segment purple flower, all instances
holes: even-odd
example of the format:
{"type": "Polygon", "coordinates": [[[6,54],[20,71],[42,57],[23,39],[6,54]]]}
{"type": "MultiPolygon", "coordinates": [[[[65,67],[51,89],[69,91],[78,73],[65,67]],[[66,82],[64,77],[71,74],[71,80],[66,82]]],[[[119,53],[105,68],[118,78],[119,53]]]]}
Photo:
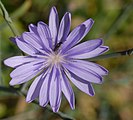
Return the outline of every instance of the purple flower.
{"type": "Polygon", "coordinates": [[[75,100],[74,93],[70,84],[69,80],[82,91],[86,93],[91,96],[95,94],[91,83],[95,83],[100,84],[103,82],[102,77],[103,75],[107,75],[108,71],[104,68],[98,64],[83,60],[81,59],[91,58],[99,55],[103,53],[108,50],[108,46],[103,46],[103,42],[102,39],[97,39],[91,40],[78,44],[90,30],[94,22],[92,19],[89,19],[78,26],[70,33],[71,19],[71,14],[67,11],[59,24],[58,14],[56,8],[52,7],[49,18],[49,26],[43,22],[38,22],[37,26],[30,24],[29,27],[29,32],[24,32],[21,36],[13,38],[13,40],[20,49],[28,55],[26,56],[17,56],[6,59],[4,63],[8,66],[15,68],[10,75],[12,79],[10,82],[10,85],[15,85],[24,83],[35,77],[36,77],[29,89],[27,94],[26,101],[31,103],[35,98],[39,97],[39,105],[45,107],[49,102],[54,112],[58,112],[61,103],[62,93],[64,94],[70,105],[73,110],[75,107],[75,100]]]}

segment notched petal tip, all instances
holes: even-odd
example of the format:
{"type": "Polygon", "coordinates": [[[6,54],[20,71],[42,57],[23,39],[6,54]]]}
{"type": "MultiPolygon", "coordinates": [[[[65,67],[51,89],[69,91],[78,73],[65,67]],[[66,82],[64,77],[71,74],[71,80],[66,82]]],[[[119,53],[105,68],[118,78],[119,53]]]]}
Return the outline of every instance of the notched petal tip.
{"type": "Polygon", "coordinates": [[[13,79],[9,82],[10,86],[13,86],[22,84],[22,82],[17,82],[19,81],[14,78],[11,78],[13,79]]]}
{"type": "Polygon", "coordinates": [[[93,25],[94,23],[94,20],[91,18],[89,18],[89,19],[82,23],[83,24],[86,26],[86,32],[87,34],[93,25]]]}
{"type": "Polygon", "coordinates": [[[87,19],[90,20],[93,25],[95,21],[91,18],[87,19]]]}
{"type": "Polygon", "coordinates": [[[89,18],[89,19],[82,23],[83,24],[87,26],[90,25],[94,24],[94,20],[91,18],[89,18]]]}
{"type": "Polygon", "coordinates": [[[68,16],[71,17],[71,13],[70,12],[67,12],[64,14],[68,16]]]}
{"type": "Polygon", "coordinates": [[[109,71],[108,70],[104,68],[105,72],[105,75],[108,75],[109,73],[109,71]]]}
{"type": "Polygon", "coordinates": [[[51,9],[51,12],[53,10],[56,14],[57,12],[57,10],[55,6],[54,5],[51,9]]]}
{"type": "Polygon", "coordinates": [[[103,84],[104,81],[102,76],[101,75],[100,81],[97,83],[95,84],[103,84]]]}
{"type": "Polygon", "coordinates": [[[103,46],[107,49],[105,50],[109,50],[109,47],[107,46],[103,46]]]}
{"type": "Polygon", "coordinates": [[[7,59],[3,61],[5,65],[10,67],[10,58],[7,59]]]}
{"type": "Polygon", "coordinates": [[[107,52],[109,49],[109,47],[107,46],[101,46],[101,48],[105,48],[104,49],[103,53],[107,52]]]}
{"type": "Polygon", "coordinates": [[[37,24],[37,27],[41,25],[47,26],[48,25],[43,22],[44,21],[39,21],[37,24]]]}
{"type": "Polygon", "coordinates": [[[11,37],[9,38],[15,45],[16,43],[16,37],[11,37]]]}
{"type": "Polygon", "coordinates": [[[48,101],[47,101],[44,103],[39,101],[39,105],[43,107],[45,107],[48,103],[48,101]]]}
{"type": "Polygon", "coordinates": [[[28,28],[32,28],[37,26],[35,25],[31,23],[31,24],[28,25],[28,28]]]}
{"type": "Polygon", "coordinates": [[[35,25],[31,23],[31,24],[28,25],[29,30],[30,30],[35,27],[35,25]]]}
{"type": "Polygon", "coordinates": [[[34,23],[33,25],[32,23],[27,26],[29,27],[34,27],[34,23]]]}
{"type": "Polygon", "coordinates": [[[94,90],[93,93],[88,94],[92,97],[95,95],[95,94],[94,90]]]}
{"type": "Polygon", "coordinates": [[[104,42],[102,38],[99,38],[95,40],[98,41],[99,41],[99,42],[101,46],[104,42]]]}
{"type": "Polygon", "coordinates": [[[12,79],[9,83],[11,87],[12,86],[16,85],[16,84],[12,79]]]}
{"type": "Polygon", "coordinates": [[[72,108],[70,109],[74,110],[75,109],[75,105],[70,107],[72,108]]]}
{"type": "Polygon", "coordinates": [[[27,103],[31,103],[31,102],[35,100],[31,97],[30,98],[27,92],[26,101],[27,103]]]}
{"type": "Polygon", "coordinates": [[[57,15],[58,17],[58,13],[57,10],[55,6],[53,6],[50,11],[50,16],[48,17],[52,16],[51,17],[54,15],[57,15]]]}
{"type": "Polygon", "coordinates": [[[73,111],[75,109],[75,97],[74,96],[72,96],[73,98],[70,99],[73,99],[71,101],[73,101],[70,103],[70,106],[73,111]],[[73,100],[74,99],[74,100],[73,100]]]}
{"type": "Polygon", "coordinates": [[[104,75],[108,75],[109,73],[109,71],[105,68],[101,66],[99,67],[104,71],[104,75]]]}
{"type": "Polygon", "coordinates": [[[66,12],[64,16],[64,18],[67,22],[67,24],[71,24],[71,13],[70,12],[66,12]]]}
{"type": "Polygon", "coordinates": [[[31,100],[27,98],[26,97],[26,102],[29,103],[30,103],[34,100],[31,100]]]}
{"type": "Polygon", "coordinates": [[[53,107],[52,108],[53,112],[55,112],[55,113],[59,111],[59,107],[57,106],[53,107]]]}
{"type": "MultiPolygon", "coordinates": [[[[28,42],[26,40],[27,35],[29,35],[30,34],[30,32],[23,32],[21,36],[22,36],[23,39],[25,42],[28,42]]],[[[32,34],[32,33],[31,34],[32,34]]]]}

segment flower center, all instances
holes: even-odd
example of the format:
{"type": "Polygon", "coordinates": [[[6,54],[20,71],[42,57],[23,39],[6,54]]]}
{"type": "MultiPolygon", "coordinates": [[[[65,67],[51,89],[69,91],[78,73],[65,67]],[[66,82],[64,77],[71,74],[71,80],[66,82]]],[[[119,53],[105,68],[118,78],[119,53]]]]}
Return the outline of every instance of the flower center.
{"type": "Polygon", "coordinates": [[[53,53],[51,54],[50,54],[47,60],[48,65],[57,65],[64,61],[64,59],[62,55],[58,53],[59,54],[53,53]]]}

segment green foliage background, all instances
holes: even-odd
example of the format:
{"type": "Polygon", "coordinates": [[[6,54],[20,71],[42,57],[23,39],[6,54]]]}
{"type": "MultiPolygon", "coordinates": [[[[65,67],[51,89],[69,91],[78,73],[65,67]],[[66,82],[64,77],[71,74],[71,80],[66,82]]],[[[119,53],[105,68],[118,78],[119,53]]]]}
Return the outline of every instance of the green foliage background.
{"type": "MultiPolygon", "coordinates": [[[[82,22],[89,18],[95,19],[95,23],[89,34],[84,38],[84,42],[86,40],[97,38],[104,38],[105,44],[110,47],[110,51],[108,53],[125,50],[129,49],[133,47],[133,0],[2,0],[14,23],[20,34],[25,31],[28,31],[28,24],[32,23],[35,24],[41,20],[48,23],[48,18],[49,12],[52,6],[56,6],[59,13],[60,19],[66,11],[72,12],[72,25],[71,29],[78,25],[82,22]]],[[[73,117],[77,120],[133,120],[133,56],[128,56],[124,57],[114,58],[100,60],[96,62],[107,68],[109,71],[109,75],[105,77],[104,83],[101,85],[94,85],[95,90],[96,94],[93,98],[83,93],[73,86],[75,92],[76,100],[76,109],[72,111],[69,106],[66,100],[63,97],[62,104],[60,110],[65,113],[73,117]]],[[[6,120],[37,120],[59,120],[62,119],[47,110],[36,105],[31,103],[29,104],[25,103],[25,98],[15,95],[3,92],[0,91],[0,118],[6,120]]],[[[7,86],[11,78],[10,79],[9,75],[12,69],[7,67],[3,65],[3,60],[11,56],[21,55],[21,51],[8,39],[13,36],[11,31],[2,17],[0,15],[0,54],[1,58],[0,75],[0,85],[7,86]]]]}

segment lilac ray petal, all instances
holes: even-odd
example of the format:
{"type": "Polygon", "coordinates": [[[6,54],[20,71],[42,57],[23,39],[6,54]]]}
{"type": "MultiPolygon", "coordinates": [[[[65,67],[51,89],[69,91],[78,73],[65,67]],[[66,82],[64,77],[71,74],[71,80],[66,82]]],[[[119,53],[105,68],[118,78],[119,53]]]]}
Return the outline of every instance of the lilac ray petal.
{"type": "Polygon", "coordinates": [[[50,104],[53,110],[53,112],[57,112],[60,106],[61,96],[61,86],[60,79],[61,81],[60,76],[58,69],[54,66],[53,68],[51,81],[49,95],[50,104]]]}
{"type": "Polygon", "coordinates": [[[49,29],[50,29],[53,42],[54,47],[55,46],[58,32],[59,22],[58,13],[55,7],[52,7],[51,12],[50,10],[49,23],[49,29]]]}
{"type": "Polygon", "coordinates": [[[37,29],[39,35],[42,40],[43,44],[44,44],[44,48],[45,46],[48,50],[52,50],[49,48],[52,48],[52,39],[50,31],[48,25],[47,25],[43,22],[38,22],[37,29]]]}
{"type": "Polygon", "coordinates": [[[68,80],[68,79],[64,73],[63,71],[62,73],[62,77],[61,84],[61,88],[63,93],[67,99],[71,107],[71,109],[75,109],[75,98],[74,93],[70,84],[68,80]]]}
{"type": "Polygon", "coordinates": [[[65,52],[71,48],[79,42],[80,42],[81,37],[83,36],[86,29],[85,25],[81,25],[77,27],[69,34],[69,35],[66,40],[62,45],[62,51],[65,52]]]}
{"type": "Polygon", "coordinates": [[[47,55],[48,54],[46,50],[46,48],[41,49],[37,47],[33,46],[33,43],[30,43],[30,44],[25,41],[22,41],[16,38],[17,45],[21,50],[29,55],[34,56],[36,56],[40,54],[47,55]]]}
{"type": "Polygon", "coordinates": [[[74,65],[80,65],[80,67],[83,66],[81,67],[87,70],[90,70],[97,73],[97,74],[102,75],[107,75],[108,74],[108,70],[101,66],[95,63],[89,62],[90,61],[80,60],[73,60],[73,63],[77,63],[74,65]]]}
{"type": "Polygon", "coordinates": [[[82,79],[71,72],[70,71],[70,75],[67,71],[66,73],[68,77],[73,83],[75,86],[76,86],[82,91],[91,96],[94,96],[95,94],[94,90],[90,82],[88,82],[82,79]]]}
{"type": "Polygon", "coordinates": [[[89,82],[100,84],[101,84],[102,80],[102,77],[99,75],[89,70],[87,70],[83,68],[81,67],[83,66],[79,67],[81,66],[77,66],[73,63],[75,62],[67,64],[63,64],[64,68],[67,68],[68,71],[70,71],[83,79],[89,82]]]}
{"type": "Polygon", "coordinates": [[[16,38],[18,37],[12,37],[8,38],[16,45],[17,43],[16,42],[16,38]]]}
{"type": "Polygon", "coordinates": [[[30,103],[31,102],[36,98],[40,95],[39,94],[42,84],[44,80],[43,79],[44,73],[42,73],[42,74],[35,78],[35,79],[31,85],[28,91],[26,99],[26,102],[30,103]]]}
{"type": "Polygon", "coordinates": [[[24,52],[32,56],[34,56],[37,51],[36,49],[35,49],[24,41],[19,40],[21,39],[16,38],[16,42],[18,47],[24,52]]]}
{"type": "Polygon", "coordinates": [[[27,73],[24,75],[23,75],[16,77],[12,78],[12,79],[9,84],[12,86],[15,85],[24,83],[30,80],[36,76],[41,70],[37,70],[35,71],[31,71],[27,73]]]}
{"type": "Polygon", "coordinates": [[[33,24],[30,24],[28,27],[30,32],[33,33],[37,33],[37,26],[33,24]]]}
{"type": "Polygon", "coordinates": [[[40,40],[39,41],[40,38],[36,35],[34,33],[26,32],[24,33],[22,34],[24,35],[22,35],[25,42],[30,45],[30,46],[34,48],[34,50],[38,51],[35,53],[37,54],[42,53],[40,54],[47,55],[48,54],[46,50],[43,46],[40,40]]]}
{"type": "Polygon", "coordinates": [[[84,34],[81,39],[83,39],[90,30],[94,23],[93,19],[89,18],[91,19],[89,19],[82,23],[80,24],[84,24],[86,28],[85,32],[84,33],[84,34]]]}
{"type": "Polygon", "coordinates": [[[38,35],[37,26],[36,25],[30,24],[28,27],[29,27],[29,31],[30,31],[30,33],[34,33],[38,38],[36,39],[39,44],[42,45],[43,44],[42,40],[40,39],[39,34],[38,35]],[[39,39],[38,39],[39,38],[39,39]]]}
{"type": "Polygon", "coordinates": [[[81,69],[86,71],[90,73],[91,74],[92,74],[100,79],[101,80],[100,84],[102,81],[102,76],[99,74],[100,72],[99,70],[99,73],[98,73],[94,71],[91,69],[90,70],[91,66],[88,66],[87,62],[86,65],[84,61],[80,62],[82,60],[77,61],[79,60],[73,60],[71,63],[72,65],[77,66],[78,69],[81,69]]]}
{"type": "Polygon", "coordinates": [[[52,107],[53,112],[58,112],[60,107],[61,101],[61,96],[59,99],[58,105],[54,107],[52,107]]]}
{"type": "Polygon", "coordinates": [[[45,61],[43,58],[39,58],[28,56],[17,56],[9,58],[4,61],[4,64],[13,68],[14,68],[20,65],[31,62],[41,60],[41,59],[45,61]]]}
{"type": "Polygon", "coordinates": [[[82,54],[89,52],[95,49],[101,45],[102,45],[103,42],[102,39],[97,39],[95,40],[91,40],[87,41],[75,46],[76,47],[71,48],[69,51],[68,50],[66,54],[70,55],[71,56],[75,55],[82,54]]]}
{"type": "Polygon", "coordinates": [[[71,58],[78,59],[86,59],[90,58],[95,57],[102,54],[107,51],[108,51],[109,48],[106,46],[101,46],[97,48],[92,51],[91,51],[87,53],[75,55],[71,56],[71,58]]]}
{"type": "Polygon", "coordinates": [[[32,71],[33,71],[33,72],[37,70],[38,72],[41,66],[42,67],[44,60],[40,60],[42,61],[33,62],[22,65],[18,67],[10,73],[10,75],[12,78],[15,77],[25,75],[32,71]]]}
{"type": "Polygon", "coordinates": [[[28,32],[24,32],[22,35],[23,38],[25,42],[26,42],[32,46],[37,49],[42,49],[43,47],[39,44],[38,40],[39,41],[38,39],[40,38],[36,37],[38,36],[33,33],[28,32]]]}
{"type": "Polygon", "coordinates": [[[40,90],[39,97],[39,102],[40,106],[41,106],[45,107],[48,103],[49,101],[49,94],[50,86],[52,75],[52,71],[51,70],[47,70],[47,74],[46,75],[43,79],[43,82],[40,90]]]}
{"type": "Polygon", "coordinates": [[[67,12],[63,17],[61,21],[58,33],[58,42],[56,43],[63,42],[65,41],[70,30],[71,22],[71,14],[67,12]]]}

